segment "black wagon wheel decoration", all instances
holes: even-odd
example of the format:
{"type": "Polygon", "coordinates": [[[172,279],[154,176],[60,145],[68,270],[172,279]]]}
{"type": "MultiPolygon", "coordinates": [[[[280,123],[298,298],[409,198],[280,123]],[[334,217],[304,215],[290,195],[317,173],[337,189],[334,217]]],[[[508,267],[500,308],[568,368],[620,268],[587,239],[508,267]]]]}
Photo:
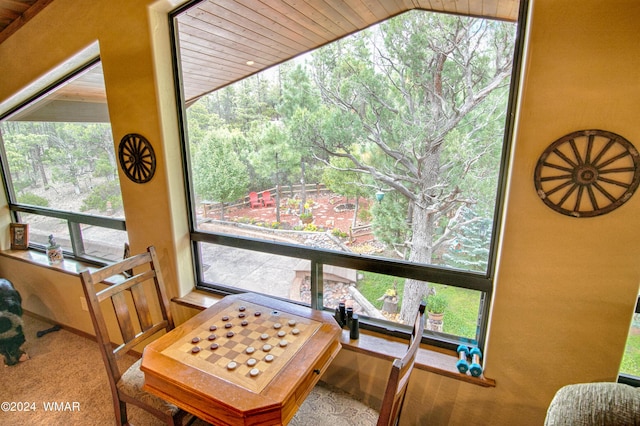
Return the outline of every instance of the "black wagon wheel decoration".
{"type": "Polygon", "coordinates": [[[611,132],[600,130],[582,130],[563,136],[549,146],[539,158],[535,171],[534,181],[538,195],[548,207],[562,214],[579,218],[596,216],[608,213],[624,204],[634,193],[640,181],[639,154],[635,147],[627,140],[621,136],[611,132]]]}
{"type": "Polygon", "coordinates": [[[156,166],[156,160],[154,151],[150,143],[143,136],[133,133],[124,136],[121,140],[118,154],[121,167],[129,179],[137,183],[145,183],[151,180],[155,172],[156,166]]]}

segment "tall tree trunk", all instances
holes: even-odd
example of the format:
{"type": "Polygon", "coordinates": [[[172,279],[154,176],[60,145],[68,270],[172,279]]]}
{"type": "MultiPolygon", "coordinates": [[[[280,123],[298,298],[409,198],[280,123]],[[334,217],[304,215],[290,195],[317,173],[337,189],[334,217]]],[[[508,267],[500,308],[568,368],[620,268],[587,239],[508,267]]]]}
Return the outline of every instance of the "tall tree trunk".
{"type": "MultiPolygon", "coordinates": [[[[420,190],[411,206],[411,224],[412,234],[409,258],[410,262],[426,264],[431,263],[433,250],[433,237],[435,233],[436,221],[439,215],[434,205],[432,190],[437,185],[439,178],[441,147],[435,147],[429,156],[424,158],[422,162],[423,170],[420,176],[420,190]]],[[[419,305],[423,298],[428,295],[429,287],[428,283],[408,278],[405,282],[402,305],[399,319],[402,323],[411,324],[415,317],[419,305]]]]}
{"type": "Polygon", "coordinates": [[[300,211],[299,213],[301,214],[305,212],[306,196],[306,191],[305,168],[305,164],[304,160],[301,160],[301,181],[300,179],[301,187],[301,200],[300,211]]]}
{"type": "MultiPolygon", "coordinates": [[[[42,163],[41,148],[38,146],[31,148],[32,158],[32,163],[36,176],[39,175],[42,180],[44,189],[48,189],[49,185],[48,181],[44,167],[42,163]]],[[[37,183],[37,176],[36,181],[37,183]]]]}
{"type": "Polygon", "coordinates": [[[356,195],[354,203],[354,212],[352,224],[352,229],[356,227],[357,223],[357,218],[359,207],[359,195],[356,195]]]}
{"type": "MultiPolygon", "coordinates": [[[[432,255],[432,237],[435,225],[434,220],[434,215],[423,208],[415,205],[412,216],[412,235],[409,261],[419,263],[430,263],[432,255]]],[[[422,281],[411,279],[406,279],[404,288],[402,304],[400,315],[400,321],[405,324],[411,324],[415,318],[416,313],[422,299],[428,294],[429,288],[428,284],[422,281]]]]}

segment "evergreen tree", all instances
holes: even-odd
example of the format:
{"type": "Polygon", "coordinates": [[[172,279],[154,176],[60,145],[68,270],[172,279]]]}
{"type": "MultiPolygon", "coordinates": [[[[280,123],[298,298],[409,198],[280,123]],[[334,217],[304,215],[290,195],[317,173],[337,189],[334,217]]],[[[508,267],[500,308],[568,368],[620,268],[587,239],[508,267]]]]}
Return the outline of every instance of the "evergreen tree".
{"type": "MultiPolygon", "coordinates": [[[[396,249],[403,244],[407,260],[428,265],[439,245],[445,242],[438,233],[442,218],[455,216],[461,207],[475,204],[478,200],[462,191],[461,182],[467,178],[471,166],[478,165],[490,146],[502,135],[507,100],[492,95],[505,92],[511,71],[513,26],[504,23],[458,16],[412,11],[381,24],[379,30],[374,28],[328,46],[313,55],[315,78],[327,107],[341,112],[329,114],[340,119],[353,133],[351,137],[336,137],[336,131],[317,127],[319,135],[312,139],[323,155],[347,158],[353,163],[349,170],[367,174],[386,192],[392,191],[404,199],[406,210],[392,209],[408,219],[407,233],[398,233],[398,240],[392,242],[396,249]],[[445,148],[447,141],[456,141],[462,149],[447,157],[445,148]],[[498,125],[486,124],[497,120],[498,125]]],[[[406,280],[400,321],[410,322],[419,303],[429,292],[423,281],[406,280]]],[[[465,222],[457,222],[458,227],[465,226],[465,222]]],[[[325,160],[325,164],[330,167],[332,162],[325,160]]]]}
{"type": "Polygon", "coordinates": [[[238,199],[246,193],[249,182],[246,167],[234,149],[234,145],[242,143],[240,132],[231,132],[225,129],[216,129],[209,132],[193,154],[193,183],[196,196],[203,200],[216,201],[221,203],[221,219],[224,220],[224,204],[238,199]]]}
{"type": "Polygon", "coordinates": [[[456,232],[447,240],[446,251],[442,254],[446,265],[467,270],[484,272],[487,268],[488,257],[490,250],[489,246],[492,229],[492,220],[488,218],[477,217],[471,209],[465,208],[459,210],[461,218],[455,218],[451,221],[460,220],[467,224],[463,228],[456,227],[456,232]]]}
{"type": "Polygon", "coordinates": [[[308,176],[308,165],[312,163],[313,158],[310,154],[314,136],[309,129],[314,127],[317,120],[315,113],[319,107],[319,97],[312,87],[309,77],[303,67],[299,65],[289,72],[284,81],[282,92],[282,98],[278,108],[279,113],[285,126],[288,130],[287,151],[291,152],[297,158],[299,166],[299,182],[301,186],[301,207],[306,203],[306,192],[305,187],[308,176]]]}

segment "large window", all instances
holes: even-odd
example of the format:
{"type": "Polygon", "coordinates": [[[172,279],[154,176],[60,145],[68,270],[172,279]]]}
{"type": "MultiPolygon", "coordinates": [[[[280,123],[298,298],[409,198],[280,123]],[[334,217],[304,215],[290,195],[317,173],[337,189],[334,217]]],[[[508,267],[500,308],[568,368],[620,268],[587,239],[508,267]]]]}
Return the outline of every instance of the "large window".
{"type": "Polygon", "coordinates": [[[500,214],[503,174],[510,131],[509,110],[514,94],[512,88],[517,27],[515,23],[414,10],[373,25],[313,50],[302,50],[303,40],[288,40],[268,31],[248,30],[244,18],[205,0],[175,13],[176,54],[181,90],[187,183],[190,191],[194,248],[200,287],[224,293],[255,291],[330,310],[343,301],[360,313],[363,323],[386,330],[400,329],[411,320],[421,300],[444,311],[444,319],[428,320],[428,336],[451,345],[464,341],[482,345],[492,288],[494,257],[500,214]],[[284,62],[276,60],[276,50],[292,52],[284,62]],[[262,71],[250,71],[257,61],[262,71]],[[244,61],[248,52],[256,58],[244,61]]]}
{"type": "Polygon", "coordinates": [[[51,234],[68,256],[100,262],[121,259],[127,238],[112,134],[106,100],[106,95],[101,63],[95,60],[0,117],[0,135],[4,152],[4,175],[10,207],[15,221],[29,224],[30,247],[43,249],[48,245],[51,234]]]}

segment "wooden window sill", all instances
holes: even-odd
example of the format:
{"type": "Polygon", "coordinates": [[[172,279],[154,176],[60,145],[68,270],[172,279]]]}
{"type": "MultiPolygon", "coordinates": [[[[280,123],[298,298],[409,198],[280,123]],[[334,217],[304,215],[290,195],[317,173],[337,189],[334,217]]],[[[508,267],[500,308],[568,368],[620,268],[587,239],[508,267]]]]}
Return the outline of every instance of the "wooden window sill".
{"type": "MultiPolygon", "coordinates": [[[[485,387],[496,387],[495,380],[484,377],[474,377],[468,374],[461,374],[455,366],[459,357],[452,351],[428,345],[421,345],[416,360],[415,368],[485,387]]],[[[341,342],[344,349],[391,361],[402,356],[406,352],[407,342],[401,339],[367,330],[361,329],[357,340],[351,340],[347,329],[342,331],[341,342]]],[[[182,297],[172,299],[173,302],[183,306],[200,310],[204,310],[219,301],[222,297],[196,290],[182,297]]]]}
{"type": "Polygon", "coordinates": [[[46,254],[35,250],[5,250],[0,251],[0,255],[38,266],[43,267],[61,272],[72,275],[77,275],[81,272],[88,269],[98,269],[91,265],[71,259],[64,259],[62,263],[53,265],[49,263],[46,254]]]}
{"type": "MultiPolygon", "coordinates": [[[[0,255],[33,265],[49,269],[78,277],[79,277],[80,272],[87,270],[94,271],[98,270],[99,268],[91,264],[73,259],[66,258],[59,264],[50,264],[46,255],[43,253],[36,250],[6,250],[0,251],[0,255]]],[[[122,276],[114,276],[104,281],[107,283],[114,284],[125,278],[122,276]]]]}

